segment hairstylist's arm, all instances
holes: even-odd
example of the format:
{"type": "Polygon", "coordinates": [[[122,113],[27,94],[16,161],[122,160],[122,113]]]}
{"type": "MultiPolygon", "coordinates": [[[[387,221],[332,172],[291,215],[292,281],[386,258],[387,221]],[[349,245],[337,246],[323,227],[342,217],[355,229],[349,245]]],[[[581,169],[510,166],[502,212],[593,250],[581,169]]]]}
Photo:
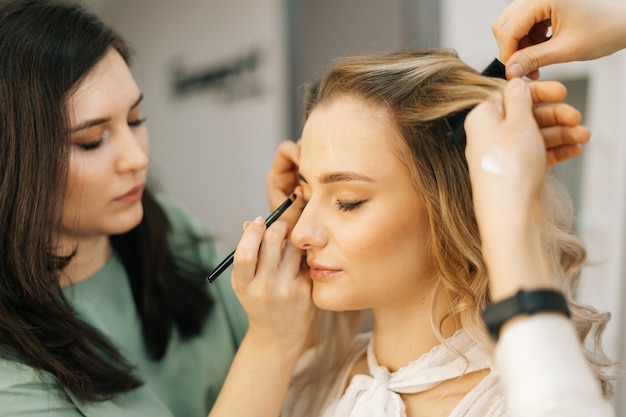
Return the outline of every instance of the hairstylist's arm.
{"type": "Polygon", "coordinates": [[[498,94],[488,101],[479,105],[468,115],[465,125],[468,137],[466,151],[472,185],[475,212],[480,231],[484,257],[489,270],[492,296],[495,301],[508,297],[520,289],[545,288],[552,286],[541,245],[540,232],[543,215],[541,199],[546,167],[580,154],[581,147],[589,138],[589,131],[580,124],[582,119],[579,112],[567,104],[555,102],[565,98],[566,91],[562,84],[553,81],[532,83],[526,83],[519,79],[513,79],[507,86],[504,97],[498,94]]]}
{"type": "MultiPolygon", "coordinates": [[[[248,316],[249,328],[236,355],[220,394],[210,416],[234,416],[275,417],[279,415],[285,398],[295,365],[300,355],[309,345],[310,329],[315,311],[311,299],[311,288],[309,279],[300,272],[302,253],[289,242],[288,223],[280,219],[266,230],[263,219],[259,218],[245,225],[245,230],[235,253],[232,276],[233,287],[248,316]]],[[[297,198],[303,199],[300,193],[297,198]]]]}
{"type": "Polygon", "coordinates": [[[539,75],[538,69],[547,65],[571,61],[589,60],[608,55],[626,47],[626,3],[622,0],[514,0],[491,26],[500,50],[500,58],[505,64],[508,78],[526,76],[536,80],[539,75]],[[552,37],[547,37],[549,26],[552,31],[552,37]]]}
{"type": "MultiPolygon", "coordinates": [[[[552,147],[544,134],[546,121],[538,120],[530,92],[532,88],[517,77],[509,83],[504,93],[478,106],[469,114],[465,124],[467,135],[466,153],[470,172],[476,217],[478,222],[493,300],[499,301],[515,293],[519,289],[548,288],[552,287],[549,270],[541,243],[542,206],[541,197],[546,169],[552,147]]],[[[538,314],[531,317],[519,317],[508,322],[503,326],[495,354],[496,364],[505,392],[506,401],[512,417],[609,417],[614,415],[612,408],[602,397],[599,387],[583,355],[576,332],[564,316],[551,314],[538,314]]],[[[571,137],[583,142],[589,137],[586,129],[567,126],[571,137]]],[[[575,116],[564,114],[554,118],[555,124],[552,129],[559,130],[564,120],[575,116]]],[[[566,106],[559,111],[567,113],[566,106]]]]}

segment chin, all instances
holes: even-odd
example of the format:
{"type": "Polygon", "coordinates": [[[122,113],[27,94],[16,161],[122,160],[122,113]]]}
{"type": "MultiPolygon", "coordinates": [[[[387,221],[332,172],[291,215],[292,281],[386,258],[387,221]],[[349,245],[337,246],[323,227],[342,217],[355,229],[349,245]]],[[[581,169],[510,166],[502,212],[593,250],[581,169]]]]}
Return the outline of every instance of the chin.
{"type": "Polygon", "coordinates": [[[313,285],[312,296],[312,300],[315,305],[322,310],[338,312],[357,310],[361,308],[355,308],[355,304],[350,302],[350,298],[345,291],[341,291],[329,285],[314,282],[313,285]]]}
{"type": "Polygon", "coordinates": [[[143,218],[143,208],[140,203],[137,208],[131,211],[133,212],[126,213],[122,216],[118,216],[117,220],[112,227],[112,235],[119,234],[123,234],[129,232],[140,224],[143,218]]]}

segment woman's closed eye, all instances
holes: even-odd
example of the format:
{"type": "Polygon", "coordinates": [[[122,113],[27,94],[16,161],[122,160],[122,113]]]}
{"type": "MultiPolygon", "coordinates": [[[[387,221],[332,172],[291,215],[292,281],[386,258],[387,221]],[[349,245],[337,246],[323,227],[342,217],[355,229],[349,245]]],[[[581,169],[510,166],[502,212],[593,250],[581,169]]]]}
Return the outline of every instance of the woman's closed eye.
{"type": "Polygon", "coordinates": [[[142,117],[132,121],[128,121],[128,126],[132,128],[138,127],[142,125],[147,121],[147,117],[142,117]]]}
{"type": "Polygon", "coordinates": [[[88,151],[96,149],[102,144],[104,139],[102,138],[101,138],[97,140],[90,142],[85,142],[77,143],[75,144],[83,150],[88,151]]]}
{"type": "Polygon", "coordinates": [[[360,206],[368,200],[362,199],[359,200],[348,201],[338,200],[337,199],[336,204],[339,209],[343,211],[350,211],[354,210],[360,206]]]}

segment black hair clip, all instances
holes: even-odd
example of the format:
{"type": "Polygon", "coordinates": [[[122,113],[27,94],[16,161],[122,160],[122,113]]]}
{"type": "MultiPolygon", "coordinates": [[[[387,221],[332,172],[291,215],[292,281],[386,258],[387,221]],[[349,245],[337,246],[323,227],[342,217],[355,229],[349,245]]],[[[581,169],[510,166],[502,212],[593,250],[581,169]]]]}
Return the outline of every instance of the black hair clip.
{"type": "MultiPolygon", "coordinates": [[[[448,137],[452,143],[457,144],[461,143],[465,141],[465,137],[464,122],[466,117],[473,107],[456,112],[444,118],[444,120],[448,127],[448,137]]],[[[480,73],[483,75],[490,77],[506,79],[505,70],[505,65],[496,58],[480,73]]]]}

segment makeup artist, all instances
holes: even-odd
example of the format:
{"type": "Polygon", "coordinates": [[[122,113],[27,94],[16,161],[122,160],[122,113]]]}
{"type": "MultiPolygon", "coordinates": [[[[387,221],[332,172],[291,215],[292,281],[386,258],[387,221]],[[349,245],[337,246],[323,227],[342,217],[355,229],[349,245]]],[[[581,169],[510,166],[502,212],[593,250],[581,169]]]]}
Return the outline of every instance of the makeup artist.
{"type": "Polygon", "coordinates": [[[506,64],[507,78],[527,76],[536,80],[539,76],[539,68],[547,65],[572,61],[590,60],[611,54],[626,47],[626,3],[622,0],[514,0],[501,14],[492,26],[500,51],[500,60],[506,64]]]}
{"type": "MultiPolygon", "coordinates": [[[[2,0],[0,8],[0,416],[94,417],[99,416],[206,417],[217,397],[236,351],[240,362],[248,363],[248,383],[269,386],[283,376],[286,355],[295,345],[289,327],[297,320],[296,340],[302,340],[300,326],[306,328],[307,305],[281,305],[281,316],[270,303],[260,305],[250,326],[227,278],[210,285],[204,279],[219,260],[210,236],[179,205],[151,191],[148,182],[148,135],[142,107],[143,95],[129,69],[130,51],[124,40],[92,14],[69,2],[50,0],[2,0]],[[254,374],[261,373],[271,384],[254,374]]],[[[228,416],[244,416],[234,406],[228,416]]],[[[262,390],[250,389],[249,397],[262,390]]]]}
{"type": "MultiPolygon", "coordinates": [[[[543,373],[524,374],[525,378],[511,379],[508,369],[501,378],[490,354],[503,326],[514,326],[511,317],[486,315],[490,332],[484,328],[483,310],[492,312],[515,293],[522,278],[533,277],[521,287],[540,312],[565,326],[565,337],[598,342],[608,317],[573,301],[571,292],[584,258],[584,247],[571,233],[571,203],[546,170],[546,166],[577,155],[590,133],[580,125],[580,113],[565,104],[531,105],[564,99],[565,91],[561,83],[521,84],[519,79],[506,86],[505,100],[496,98],[507,82],[482,76],[461,62],[455,54],[444,50],[418,50],[338,60],[310,90],[302,136],[297,145],[290,145],[292,162],[282,164],[300,184],[306,204],[291,231],[291,243],[266,237],[261,221],[247,224],[233,263],[233,286],[247,312],[254,304],[246,293],[300,281],[300,259],[288,250],[292,245],[306,253],[306,274],[311,278],[315,314],[315,346],[298,361],[283,411],[283,416],[468,416],[551,415],[526,403],[542,385],[543,373]],[[453,115],[488,99],[496,104],[478,106],[468,121],[471,137],[465,157],[464,141],[450,141],[453,115]],[[502,107],[508,112],[523,111],[521,119],[536,119],[538,124],[518,126],[513,117],[503,119],[502,107]],[[489,286],[489,273],[511,278],[511,285],[489,286]],[[371,312],[374,330],[362,332],[361,322],[371,312]],[[503,134],[520,134],[503,144],[503,134]],[[495,109],[498,113],[488,118],[480,114],[495,109]],[[521,414],[510,408],[522,402],[521,414]]],[[[611,364],[598,352],[586,351],[594,373],[575,350],[573,367],[578,367],[590,388],[579,401],[603,404],[602,395],[610,395],[611,385],[603,371],[611,364]]],[[[603,413],[610,416],[610,409],[586,408],[603,413]]],[[[231,396],[238,386],[226,383],[231,396]]],[[[525,345],[519,344],[508,351],[519,352],[525,345]]],[[[542,407],[554,406],[549,397],[542,407]]]]}

